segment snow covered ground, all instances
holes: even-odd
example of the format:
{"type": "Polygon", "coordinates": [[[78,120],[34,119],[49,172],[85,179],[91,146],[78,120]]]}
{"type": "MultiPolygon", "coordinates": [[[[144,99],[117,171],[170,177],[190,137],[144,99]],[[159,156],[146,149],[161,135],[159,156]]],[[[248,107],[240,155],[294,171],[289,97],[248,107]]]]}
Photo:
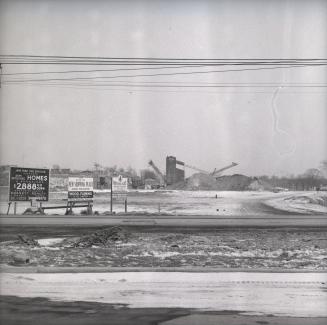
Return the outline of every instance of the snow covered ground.
{"type": "Polygon", "coordinates": [[[162,308],[177,307],[216,311],[223,310],[237,310],[248,315],[255,315],[268,314],[278,316],[313,317],[327,317],[326,301],[327,297],[326,284],[327,278],[325,273],[253,273],[229,272],[211,273],[159,272],[119,272],[115,273],[78,273],[44,274],[22,273],[16,274],[2,273],[0,295],[14,295],[20,297],[43,297],[59,301],[85,301],[118,304],[126,304],[132,308],[162,308]]]}
{"type": "Polygon", "coordinates": [[[271,199],[265,202],[267,205],[279,210],[287,212],[305,214],[327,214],[327,192],[293,192],[287,193],[288,195],[273,199],[271,199]]]}
{"type": "MultiPolygon", "coordinates": [[[[262,215],[272,213],[272,208],[287,212],[298,213],[327,213],[327,193],[323,192],[282,192],[278,193],[254,191],[204,191],[154,190],[132,190],[128,192],[128,213],[144,214],[163,213],[173,215],[220,215],[224,216],[241,215],[262,215]]],[[[97,211],[101,214],[110,211],[110,192],[107,190],[97,190],[94,194],[94,206],[93,210],[97,211]]],[[[44,206],[66,205],[67,192],[51,192],[49,202],[44,202],[44,206]]],[[[1,215],[7,212],[8,205],[6,201],[7,196],[1,195],[0,210],[1,215]]],[[[30,202],[19,202],[17,206],[17,213],[21,214],[30,206],[30,202]]],[[[118,213],[124,212],[124,202],[114,200],[114,211],[118,213]]],[[[64,215],[65,209],[61,209],[46,210],[46,214],[55,214],[64,215]]],[[[79,214],[84,208],[74,209],[75,214],[79,214]]],[[[10,212],[13,213],[13,207],[10,212]]]]}

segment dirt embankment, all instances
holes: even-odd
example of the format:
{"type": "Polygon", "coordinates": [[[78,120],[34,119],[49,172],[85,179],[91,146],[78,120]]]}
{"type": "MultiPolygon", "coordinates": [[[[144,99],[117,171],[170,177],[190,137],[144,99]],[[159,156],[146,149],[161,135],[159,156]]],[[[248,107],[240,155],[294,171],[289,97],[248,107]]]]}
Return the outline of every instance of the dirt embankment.
{"type": "Polygon", "coordinates": [[[259,229],[239,230],[225,230],[213,229],[208,232],[187,232],[169,231],[153,232],[116,227],[97,230],[77,237],[76,234],[62,238],[48,238],[27,240],[21,241],[1,242],[0,247],[0,256],[2,263],[18,266],[75,267],[83,266],[88,267],[197,267],[238,268],[285,268],[327,270],[327,235],[325,231],[313,230],[291,230],[283,231],[259,229]],[[40,245],[34,245],[36,240],[40,245]]]}

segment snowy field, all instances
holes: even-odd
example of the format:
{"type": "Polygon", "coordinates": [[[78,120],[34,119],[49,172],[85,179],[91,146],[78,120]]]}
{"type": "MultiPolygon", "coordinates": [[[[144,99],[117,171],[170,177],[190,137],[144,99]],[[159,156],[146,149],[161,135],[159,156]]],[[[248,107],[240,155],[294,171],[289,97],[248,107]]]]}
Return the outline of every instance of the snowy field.
{"type": "Polygon", "coordinates": [[[267,205],[280,210],[287,211],[292,213],[307,214],[327,214],[327,192],[310,192],[298,193],[297,191],[296,195],[292,194],[278,198],[272,199],[265,202],[267,205]]]}
{"type": "MultiPolygon", "coordinates": [[[[245,191],[241,192],[231,191],[187,191],[141,190],[132,190],[128,192],[128,213],[147,214],[159,213],[174,215],[261,215],[288,212],[298,214],[327,214],[327,192],[282,192],[278,193],[266,192],[245,191]]],[[[94,210],[101,214],[105,213],[110,211],[110,192],[106,191],[96,190],[94,196],[94,210]]],[[[66,205],[67,192],[51,192],[49,202],[44,202],[44,206],[66,205]]],[[[7,188],[1,188],[0,205],[0,214],[7,214],[8,202],[7,188]]],[[[124,202],[114,200],[114,206],[113,210],[118,213],[124,212],[124,202]]],[[[30,202],[19,202],[17,206],[17,213],[21,214],[30,206],[30,202]]],[[[46,210],[47,214],[64,214],[65,209],[54,209],[52,210],[46,210]]],[[[75,214],[79,214],[84,208],[74,210],[75,214]]]]}
{"type": "MultiPolygon", "coordinates": [[[[239,311],[245,315],[261,315],[297,317],[327,317],[326,302],[327,295],[326,286],[326,274],[322,273],[227,273],[220,273],[144,272],[140,273],[126,272],[118,273],[87,273],[73,274],[69,273],[59,274],[36,274],[26,273],[16,274],[2,273],[1,295],[14,295],[20,297],[45,297],[55,301],[79,301],[98,302],[136,308],[189,308],[210,311],[224,310],[222,311],[239,311]]],[[[268,324],[268,322],[255,322],[261,324],[268,324]]]]}

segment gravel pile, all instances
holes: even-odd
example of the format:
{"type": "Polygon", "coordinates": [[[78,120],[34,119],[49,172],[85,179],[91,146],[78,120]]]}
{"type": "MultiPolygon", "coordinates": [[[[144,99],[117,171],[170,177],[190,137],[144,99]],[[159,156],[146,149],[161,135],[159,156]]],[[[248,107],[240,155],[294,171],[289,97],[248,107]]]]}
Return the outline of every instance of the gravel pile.
{"type": "Polygon", "coordinates": [[[183,190],[235,190],[239,191],[248,190],[250,185],[254,180],[253,178],[243,175],[237,174],[231,175],[221,176],[216,179],[216,178],[206,174],[200,173],[196,173],[191,176],[184,181],[174,184],[169,187],[170,189],[183,190]]]}
{"type": "Polygon", "coordinates": [[[18,235],[18,239],[17,243],[20,244],[22,244],[26,246],[33,247],[38,247],[40,246],[38,242],[32,238],[29,237],[24,235],[18,235]]]}
{"type": "Polygon", "coordinates": [[[93,233],[92,234],[83,236],[76,241],[73,246],[76,247],[87,247],[98,246],[102,247],[111,246],[113,242],[127,242],[127,241],[129,237],[129,233],[124,229],[120,227],[111,227],[111,228],[100,230],[93,233]]]}

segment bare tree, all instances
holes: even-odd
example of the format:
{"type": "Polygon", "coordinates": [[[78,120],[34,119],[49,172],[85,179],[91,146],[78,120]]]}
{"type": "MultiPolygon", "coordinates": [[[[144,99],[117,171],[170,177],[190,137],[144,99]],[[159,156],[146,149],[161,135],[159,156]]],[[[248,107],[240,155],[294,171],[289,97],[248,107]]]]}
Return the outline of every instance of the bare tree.
{"type": "Polygon", "coordinates": [[[327,160],[322,160],[324,161],[321,161],[319,168],[319,169],[322,173],[325,178],[327,178],[327,160]]]}
{"type": "Polygon", "coordinates": [[[303,175],[303,179],[304,189],[309,190],[311,190],[315,188],[319,188],[321,183],[323,179],[323,175],[321,171],[319,169],[315,168],[309,168],[311,169],[307,169],[305,173],[303,175]]]}

